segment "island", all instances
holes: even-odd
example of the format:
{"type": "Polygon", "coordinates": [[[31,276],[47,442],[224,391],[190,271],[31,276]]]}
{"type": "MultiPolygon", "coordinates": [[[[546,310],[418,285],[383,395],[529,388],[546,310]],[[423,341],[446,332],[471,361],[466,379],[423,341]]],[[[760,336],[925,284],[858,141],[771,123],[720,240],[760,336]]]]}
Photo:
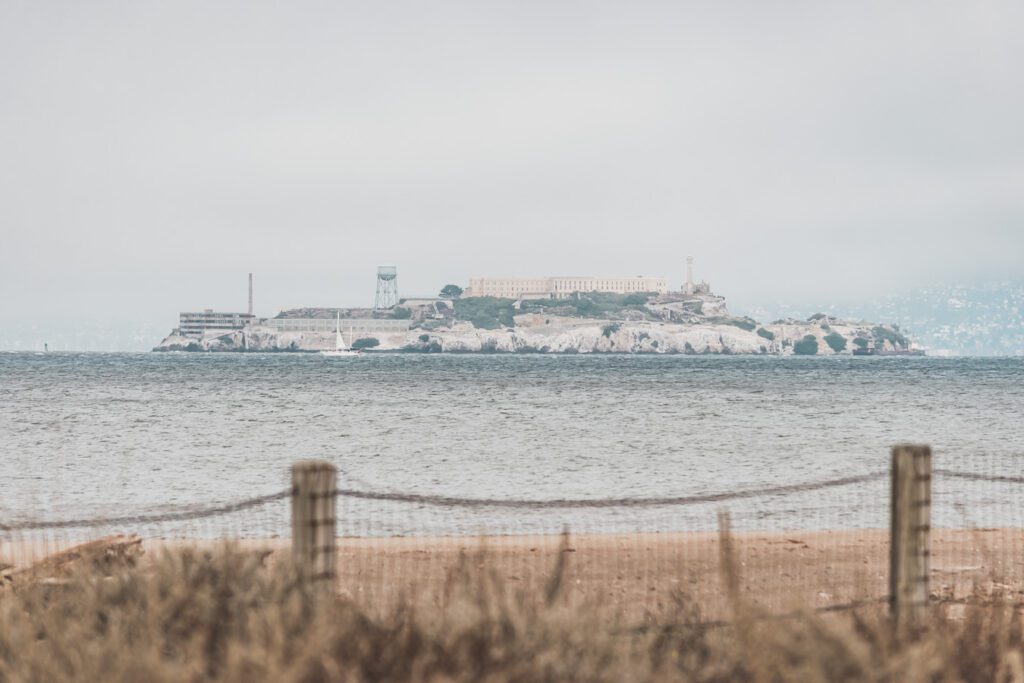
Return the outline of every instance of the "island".
{"type": "Polygon", "coordinates": [[[767,323],[730,314],[723,296],[712,293],[707,283],[694,283],[691,276],[681,289],[670,292],[660,279],[648,278],[632,283],[598,279],[570,282],[576,288],[601,285],[618,289],[646,286],[656,287],[662,291],[564,291],[557,282],[525,279],[519,288],[499,280],[476,280],[466,290],[449,284],[436,297],[398,298],[387,308],[303,308],[282,311],[273,318],[209,311],[182,314],[181,324],[153,350],[160,351],[233,352],[316,352],[341,346],[375,352],[463,353],[619,354],[695,354],[826,355],[903,355],[920,354],[897,326],[847,320],[820,313],[803,320],[782,319],[767,323]]]}

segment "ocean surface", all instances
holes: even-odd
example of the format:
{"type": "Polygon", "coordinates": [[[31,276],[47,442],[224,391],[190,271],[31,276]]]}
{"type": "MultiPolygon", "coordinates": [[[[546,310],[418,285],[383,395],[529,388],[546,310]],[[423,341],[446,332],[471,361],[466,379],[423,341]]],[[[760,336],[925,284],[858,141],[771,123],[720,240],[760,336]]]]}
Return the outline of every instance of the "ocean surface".
{"type": "MultiPolygon", "coordinates": [[[[337,464],[341,488],[492,498],[617,498],[702,495],[886,472],[891,444],[906,441],[932,444],[936,468],[1024,476],[1024,359],[798,358],[715,356],[367,355],[359,359],[332,359],[313,354],[140,354],[0,353],[0,522],[122,514],[220,504],[286,489],[290,463],[310,457],[337,464]]],[[[740,528],[886,527],[889,483],[882,477],[875,482],[696,505],[585,510],[497,510],[340,500],[340,530],[350,534],[429,534],[558,530],[563,524],[586,530],[714,528],[714,511],[726,506],[740,528]]],[[[945,481],[936,483],[936,524],[1020,524],[1024,485],[945,481]]],[[[287,534],[287,506],[282,503],[227,523],[236,533],[287,534]]],[[[191,528],[157,532],[203,533],[196,521],[191,528]]]]}

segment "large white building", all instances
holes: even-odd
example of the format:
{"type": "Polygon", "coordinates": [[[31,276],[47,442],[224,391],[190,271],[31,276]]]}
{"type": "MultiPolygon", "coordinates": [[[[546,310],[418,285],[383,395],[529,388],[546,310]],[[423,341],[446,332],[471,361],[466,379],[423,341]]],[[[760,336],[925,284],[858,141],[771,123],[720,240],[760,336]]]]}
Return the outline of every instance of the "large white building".
{"type": "Polygon", "coordinates": [[[214,312],[211,308],[200,312],[181,312],[179,316],[179,331],[182,336],[193,337],[200,337],[209,332],[219,332],[223,333],[241,330],[255,319],[251,313],[214,312]]]}
{"type": "Polygon", "coordinates": [[[567,298],[577,292],[596,292],[625,294],[647,292],[664,293],[668,291],[668,279],[663,277],[630,276],[626,277],[602,277],[578,276],[573,277],[519,278],[471,278],[468,289],[464,292],[463,297],[479,297],[488,296],[506,298],[567,298]]]}

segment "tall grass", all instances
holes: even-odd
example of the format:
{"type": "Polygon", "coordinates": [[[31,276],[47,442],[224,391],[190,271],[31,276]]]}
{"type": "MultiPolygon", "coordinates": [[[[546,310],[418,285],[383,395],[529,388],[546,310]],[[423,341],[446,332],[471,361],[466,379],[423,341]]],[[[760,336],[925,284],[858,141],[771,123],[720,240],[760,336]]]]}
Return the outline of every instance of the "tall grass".
{"type": "Polygon", "coordinates": [[[674,617],[662,626],[635,628],[599,605],[569,607],[563,598],[560,578],[564,567],[555,567],[541,599],[525,599],[486,570],[486,564],[467,557],[449,576],[445,601],[432,611],[418,610],[406,605],[372,617],[341,595],[303,581],[290,567],[268,561],[267,557],[226,546],[217,550],[180,550],[139,567],[131,563],[85,563],[59,582],[25,579],[0,590],[0,681],[609,681],[689,681],[710,683],[730,681],[1024,681],[1024,636],[1018,611],[1007,602],[966,607],[956,618],[938,611],[917,631],[896,635],[881,608],[852,613],[767,619],[738,604],[731,625],[702,625],[699,610],[679,594],[674,617]]]}

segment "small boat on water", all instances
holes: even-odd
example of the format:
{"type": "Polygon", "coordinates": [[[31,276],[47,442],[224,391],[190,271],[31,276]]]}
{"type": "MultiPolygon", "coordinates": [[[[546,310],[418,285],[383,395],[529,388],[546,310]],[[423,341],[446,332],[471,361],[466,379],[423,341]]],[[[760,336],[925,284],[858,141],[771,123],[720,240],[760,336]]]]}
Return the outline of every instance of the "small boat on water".
{"type": "Polygon", "coordinates": [[[324,356],[333,357],[358,357],[362,356],[362,352],[356,349],[352,349],[350,345],[345,345],[340,329],[340,312],[338,312],[336,322],[336,342],[334,350],[323,350],[319,353],[324,356]]]}
{"type": "Polygon", "coordinates": [[[856,356],[926,356],[926,349],[918,347],[912,344],[909,348],[903,349],[890,349],[878,348],[873,341],[869,341],[867,346],[854,348],[852,354],[856,356]]]}

